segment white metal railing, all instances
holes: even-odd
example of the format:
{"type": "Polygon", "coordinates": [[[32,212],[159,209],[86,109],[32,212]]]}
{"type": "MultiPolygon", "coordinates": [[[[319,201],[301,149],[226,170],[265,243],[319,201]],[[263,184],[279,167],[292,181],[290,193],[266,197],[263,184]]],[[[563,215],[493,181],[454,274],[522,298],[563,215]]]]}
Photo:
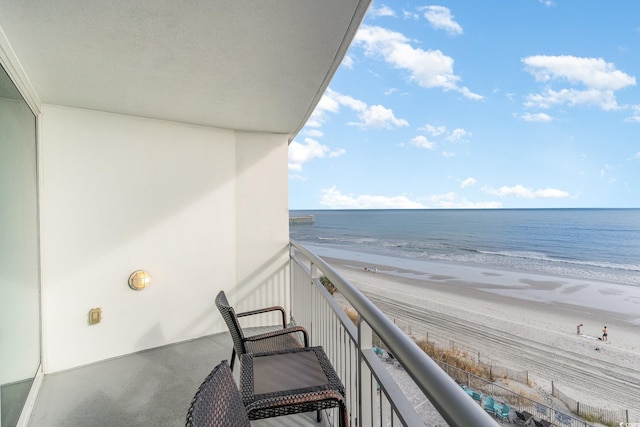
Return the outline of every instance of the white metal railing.
{"type": "Polygon", "coordinates": [[[360,292],[314,253],[292,240],[290,244],[291,270],[291,315],[297,325],[305,327],[309,331],[311,345],[319,345],[323,347],[345,386],[351,426],[394,426],[398,425],[415,426],[424,424],[404,393],[372,349],[372,337],[374,332],[381,340],[448,424],[455,427],[469,427],[496,426],[497,422],[466,394],[460,387],[403,332],[360,292]],[[318,279],[325,275],[358,313],[358,323],[357,328],[318,279]]]}

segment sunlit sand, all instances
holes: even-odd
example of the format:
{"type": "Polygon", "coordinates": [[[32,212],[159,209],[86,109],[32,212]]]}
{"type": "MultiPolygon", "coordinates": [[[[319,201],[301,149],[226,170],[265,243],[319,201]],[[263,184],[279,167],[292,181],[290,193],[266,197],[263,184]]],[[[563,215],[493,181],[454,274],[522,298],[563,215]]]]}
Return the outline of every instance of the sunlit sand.
{"type": "Polygon", "coordinates": [[[426,337],[445,346],[452,342],[482,359],[510,368],[528,371],[535,386],[551,392],[551,383],[579,402],[607,409],[629,409],[630,421],[640,418],[640,303],[640,289],[629,286],[543,276],[478,267],[433,264],[433,270],[425,272],[379,265],[376,272],[366,271],[364,262],[325,258],[335,270],[360,290],[401,327],[417,337],[426,337]],[[601,341],[602,328],[606,325],[609,331],[608,342],[601,341]],[[581,334],[576,334],[576,325],[583,323],[581,334]]]}

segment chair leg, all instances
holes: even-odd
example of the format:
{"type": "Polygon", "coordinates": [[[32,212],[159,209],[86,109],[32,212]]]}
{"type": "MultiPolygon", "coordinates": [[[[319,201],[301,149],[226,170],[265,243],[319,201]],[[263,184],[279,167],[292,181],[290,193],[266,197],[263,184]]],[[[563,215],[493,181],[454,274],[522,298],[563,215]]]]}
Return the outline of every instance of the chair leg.
{"type": "Polygon", "coordinates": [[[235,351],[235,347],[232,351],[230,366],[230,370],[233,372],[234,365],[236,352],[235,351]]]}
{"type": "Polygon", "coordinates": [[[340,418],[339,425],[342,427],[348,427],[349,423],[348,417],[346,409],[344,402],[341,402],[343,403],[339,406],[339,410],[340,418]]]}

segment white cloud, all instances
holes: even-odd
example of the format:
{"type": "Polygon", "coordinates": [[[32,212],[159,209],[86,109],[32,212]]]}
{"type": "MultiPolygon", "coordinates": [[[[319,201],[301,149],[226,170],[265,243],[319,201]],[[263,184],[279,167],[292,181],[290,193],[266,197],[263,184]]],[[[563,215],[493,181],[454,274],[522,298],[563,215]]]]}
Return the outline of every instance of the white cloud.
{"type": "Polygon", "coordinates": [[[340,109],[340,105],[332,96],[328,95],[329,88],[322,97],[304,127],[309,127],[318,128],[322,126],[327,119],[327,113],[338,113],[340,109]]]}
{"type": "MultiPolygon", "coordinates": [[[[433,137],[440,137],[446,141],[454,143],[467,141],[467,137],[471,136],[471,133],[461,128],[457,128],[450,132],[449,132],[445,126],[435,126],[428,124],[418,129],[419,130],[427,133],[433,137]]],[[[438,142],[428,139],[426,136],[420,135],[415,137],[411,141],[411,143],[416,146],[432,150],[436,148],[438,142]]],[[[446,158],[451,158],[456,156],[455,152],[445,150],[440,154],[446,158]]]]}
{"type": "Polygon", "coordinates": [[[545,189],[539,189],[534,191],[534,198],[565,198],[570,197],[568,193],[562,190],[551,188],[545,189]]]}
{"type": "Polygon", "coordinates": [[[528,70],[537,80],[545,82],[555,79],[564,79],[571,83],[581,83],[588,87],[603,90],[617,90],[636,83],[635,78],[615,69],[615,65],[611,63],[607,63],[601,58],[585,58],[570,56],[548,56],[538,55],[523,59],[523,61],[529,68],[528,70]]]}
{"type": "Polygon", "coordinates": [[[617,178],[610,176],[610,172],[614,169],[610,164],[605,164],[605,166],[600,171],[600,175],[601,179],[606,180],[606,182],[611,184],[616,182],[617,178]]]}
{"type": "Polygon", "coordinates": [[[373,8],[366,14],[375,17],[395,17],[396,15],[395,11],[389,7],[385,5],[383,5],[378,8],[373,8]]]}
{"type": "Polygon", "coordinates": [[[364,128],[383,129],[381,128],[389,129],[407,126],[410,124],[405,120],[396,118],[392,110],[386,108],[381,105],[374,105],[369,107],[368,107],[359,114],[360,122],[351,122],[350,124],[364,128]]]}
{"type": "Polygon", "coordinates": [[[406,120],[395,117],[393,111],[381,105],[377,105],[369,106],[364,102],[349,96],[341,94],[329,88],[326,90],[316,108],[312,114],[305,127],[320,128],[328,118],[328,114],[332,113],[336,114],[340,112],[341,107],[346,107],[358,113],[359,122],[352,122],[348,123],[365,129],[372,128],[380,129],[381,128],[390,129],[400,127],[408,126],[409,124],[406,120]]]}
{"type": "Polygon", "coordinates": [[[635,78],[615,68],[614,64],[605,62],[603,58],[585,58],[566,55],[562,56],[550,56],[538,55],[525,58],[521,61],[525,64],[525,70],[535,77],[537,81],[547,84],[558,82],[565,82],[572,86],[579,86],[579,89],[571,88],[564,88],[557,90],[547,87],[543,93],[528,95],[525,105],[533,107],[548,108],[557,105],[593,105],[605,110],[619,109],[615,96],[615,91],[637,84],[635,78]]]}
{"type": "Polygon", "coordinates": [[[431,141],[430,141],[424,136],[420,135],[415,137],[411,140],[411,143],[416,146],[421,148],[425,148],[430,150],[434,150],[435,148],[435,143],[431,141]]]}
{"type": "Polygon", "coordinates": [[[435,126],[427,124],[417,130],[425,132],[434,137],[443,137],[444,140],[451,142],[462,142],[467,141],[472,134],[469,132],[461,128],[457,128],[449,132],[445,126],[435,126]]]}
{"type": "Polygon", "coordinates": [[[460,186],[462,188],[466,188],[466,187],[475,185],[477,181],[476,180],[475,178],[471,177],[470,177],[461,181],[460,186]]]}
{"type": "Polygon", "coordinates": [[[343,59],[341,65],[349,69],[353,69],[353,65],[354,61],[352,57],[351,56],[347,54],[343,59]]]}
{"type": "Polygon", "coordinates": [[[462,27],[456,22],[454,20],[450,10],[448,7],[431,5],[419,9],[424,11],[424,16],[433,28],[444,30],[450,34],[457,35],[464,33],[462,27]]]}
{"type": "Polygon", "coordinates": [[[333,150],[311,138],[305,138],[303,145],[294,140],[289,144],[288,155],[288,170],[298,172],[302,170],[302,165],[312,160],[322,158],[331,158],[341,156],[347,152],[343,149],[333,150]]]}
{"type": "Polygon", "coordinates": [[[515,196],[519,198],[565,198],[570,197],[568,193],[564,191],[552,188],[532,190],[521,185],[516,185],[512,187],[503,186],[497,189],[486,187],[482,189],[485,193],[502,197],[511,196],[515,196]]]}
{"type": "Polygon", "coordinates": [[[631,107],[633,110],[633,114],[624,121],[633,122],[640,122],[640,105],[635,105],[631,107]]]}
{"type": "Polygon", "coordinates": [[[303,181],[307,181],[308,179],[308,178],[302,175],[296,174],[289,174],[288,178],[291,180],[303,181]]]}
{"type": "Polygon", "coordinates": [[[470,135],[470,133],[460,128],[455,128],[445,139],[449,141],[454,142],[464,141],[466,136],[470,135]]]}
{"type": "Polygon", "coordinates": [[[555,6],[555,3],[551,0],[539,0],[539,2],[547,7],[555,6]]]}
{"type": "Polygon", "coordinates": [[[424,130],[426,131],[433,136],[438,136],[446,132],[447,130],[445,126],[435,126],[428,124],[427,124],[422,128],[418,130],[424,130]]]}
{"type": "Polygon", "coordinates": [[[451,202],[455,200],[457,196],[454,192],[444,193],[446,194],[437,195],[433,195],[429,197],[429,200],[434,203],[451,202]]]}
{"type": "Polygon", "coordinates": [[[637,159],[640,159],[640,152],[638,152],[638,154],[637,152],[635,156],[633,156],[637,159]]]}
{"type": "Polygon", "coordinates": [[[320,205],[335,209],[413,209],[426,208],[421,203],[411,200],[405,196],[397,196],[389,197],[385,196],[363,195],[356,196],[343,194],[334,186],[330,188],[322,190],[320,205]]]}
{"type": "Polygon", "coordinates": [[[333,102],[337,105],[336,112],[337,112],[340,106],[345,106],[356,111],[363,111],[367,108],[367,104],[364,102],[356,99],[347,95],[344,95],[332,90],[333,89],[328,89],[323,96],[323,99],[328,97],[329,103],[333,102]]]}
{"type": "Polygon", "coordinates": [[[379,27],[365,25],[359,29],[354,40],[354,45],[361,47],[365,50],[365,54],[377,58],[381,58],[395,68],[402,69],[408,71],[411,79],[423,88],[441,88],[446,91],[451,90],[457,91],[470,99],[479,100],[484,98],[472,92],[468,88],[458,86],[460,78],[453,73],[453,59],[445,55],[439,50],[425,50],[411,46],[408,40],[403,34],[379,27]]]}
{"type": "Polygon", "coordinates": [[[417,20],[420,18],[419,14],[416,13],[412,11],[403,10],[403,18],[406,19],[410,19],[417,20]]]}
{"type": "Polygon", "coordinates": [[[304,134],[309,137],[316,138],[322,137],[324,134],[321,130],[313,128],[311,129],[306,129],[304,130],[304,134]]]}
{"type": "Polygon", "coordinates": [[[526,113],[520,116],[519,117],[519,118],[527,122],[549,122],[553,120],[553,118],[549,115],[545,113],[526,113]]]}
{"type": "MultiPolygon", "coordinates": [[[[404,195],[400,196],[358,195],[359,196],[342,194],[334,185],[333,187],[322,190],[320,205],[333,209],[424,209],[429,207],[419,202],[410,199],[404,195]]],[[[464,198],[459,198],[457,194],[453,192],[449,192],[441,195],[433,195],[429,197],[430,207],[447,209],[470,209],[499,208],[503,207],[501,203],[492,201],[488,202],[472,202],[464,198]]]]}
{"type": "Polygon", "coordinates": [[[584,90],[564,89],[557,91],[548,88],[544,93],[538,94],[529,94],[526,99],[525,107],[550,108],[560,105],[564,105],[575,106],[580,104],[597,106],[606,111],[613,110],[620,108],[617,103],[614,93],[611,91],[601,91],[593,89],[584,90]]]}
{"type": "Polygon", "coordinates": [[[478,209],[501,208],[502,204],[499,202],[472,202],[464,198],[458,200],[458,195],[452,192],[440,195],[434,195],[430,196],[429,200],[433,208],[450,209],[478,209]]]}

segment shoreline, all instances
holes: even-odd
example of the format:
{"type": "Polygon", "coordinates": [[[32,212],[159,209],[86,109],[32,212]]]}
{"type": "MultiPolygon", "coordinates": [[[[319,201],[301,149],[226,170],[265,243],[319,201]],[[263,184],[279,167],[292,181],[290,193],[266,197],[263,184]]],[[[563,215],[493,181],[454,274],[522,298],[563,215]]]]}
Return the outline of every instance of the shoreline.
{"type": "Polygon", "coordinates": [[[458,264],[450,262],[420,261],[354,252],[340,251],[335,255],[333,250],[328,250],[329,255],[319,255],[331,265],[352,266],[362,269],[366,266],[384,268],[384,274],[400,279],[414,280],[418,283],[447,292],[463,289],[467,291],[479,291],[490,294],[496,298],[500,296],[531,303],[555,304],[568,310],[585,311],[585,317],[593,313],[605,321],[610,318],[636,326],[640,326],[640,289],[630,285],[558,276],[489,266],[458,264]],[[364,261],[370,257],[369,263],[364,261]],[[380,261],[376,265],[373,261],[380,261]]]}
{"type": "Polygon", "coordinates": [[[405,324],[413,334],[444,343],[452,341],[484,359],[489,359],[502,366],[529,371],[538,386],[550,391],[551,380],[578,401],[598,407],[628,409],[634,418],[640,418],[640,405],[634,397],[640,393],[640,347],[638,314],[640,310],[640,298],[618,289],[613,284],[593,282],[595,286],[583,280],[574,280],[488,268],[472,268],[467,266],[424,264],[435,268],[429,271],[417,271],[404,266],[376,264],[377,272],[365,271],[365,266],[374,267],[373,263],[365,262],[368,256],[364,253],[361,260],[343,259],[333,256],[321,256],[335,271],[361,291],[388,316],[405,324]],[[609,342],[598,341],[605,324],[609,330],[609,342]],[[583,323],[582,335],[576,334],[576,326],[583,323]]]}

